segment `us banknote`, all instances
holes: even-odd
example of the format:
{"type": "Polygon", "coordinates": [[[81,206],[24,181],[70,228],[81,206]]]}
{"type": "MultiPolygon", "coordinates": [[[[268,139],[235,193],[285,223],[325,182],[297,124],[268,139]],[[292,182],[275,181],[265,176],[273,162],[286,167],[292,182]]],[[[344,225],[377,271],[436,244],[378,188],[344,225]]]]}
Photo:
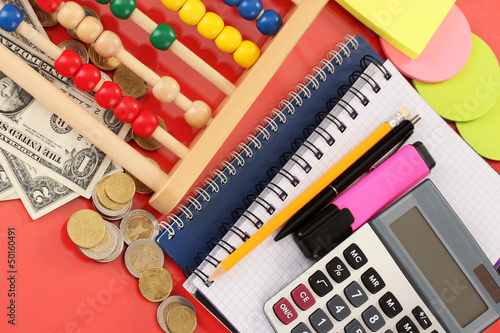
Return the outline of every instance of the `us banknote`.
{"type": "Polygon", "coordinates": [[[3,165],[0,164],[0,200],[6,199],[15,193],[15,190],[3,166],[3,165]]]}

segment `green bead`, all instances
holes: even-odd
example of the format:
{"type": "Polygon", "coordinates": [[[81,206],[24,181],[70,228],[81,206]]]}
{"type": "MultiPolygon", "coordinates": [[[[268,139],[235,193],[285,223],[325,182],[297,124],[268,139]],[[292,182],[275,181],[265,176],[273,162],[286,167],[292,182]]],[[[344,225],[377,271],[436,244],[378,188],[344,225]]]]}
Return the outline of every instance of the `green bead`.
{"type": "Polygon", "coordinates": [[[173,27],[165,23],[160,23],[156,28],[150,35],[150,41],[154,47],[160,50],[167,50],[173,43],[176,40],[177,36],[176,32],[173,27]]]}
{"type": "Polygon", "coordinates": [[[97,2],[104,5],[109,3],[112,1],[110,0],[94,0],[97,2]]]}
{"type": "Polygon", "coordinates": [[[110,9],[114,16],[115,16],[120,19],[128,19],[136,8],[137,4],[136,0],[113,0],[110,5],[110,9]]]}

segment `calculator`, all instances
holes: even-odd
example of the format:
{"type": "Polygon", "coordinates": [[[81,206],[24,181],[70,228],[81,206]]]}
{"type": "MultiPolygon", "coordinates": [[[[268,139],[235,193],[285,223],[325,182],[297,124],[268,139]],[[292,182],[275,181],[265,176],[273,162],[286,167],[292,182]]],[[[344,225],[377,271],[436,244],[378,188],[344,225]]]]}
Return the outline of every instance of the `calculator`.
{"type": "Polygon", "coordinates": [[[305,333],[323,333],[330,332],[357,333],[380,332],[384,333],[451,332],[481,332],[500,319],[500,278],[487,258],[475,242],[463,224],[430,180],[425,181],[360,228],[340,244],[267,301],[264,306],[266,316],[276,332],[305,333]]]}

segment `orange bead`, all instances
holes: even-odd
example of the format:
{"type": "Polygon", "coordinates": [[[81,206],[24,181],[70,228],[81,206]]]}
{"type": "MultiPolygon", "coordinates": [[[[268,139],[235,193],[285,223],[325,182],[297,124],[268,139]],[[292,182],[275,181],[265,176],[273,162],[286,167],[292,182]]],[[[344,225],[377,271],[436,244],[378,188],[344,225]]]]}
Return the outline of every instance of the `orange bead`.
{"type": "Polygon", "coordinates": [[[76,29],[76,33],[78,37],[82,42],[90,44],[92,43],[100,36],[104,29],[102,23],[96,18],[92,16],[86,16],[79,24],[76,29]]]}
{"type": "Polygon", "coordinates": [[[85,17],[85,12],[83,8],[78,4],[74,2],[70,1],[65,3],[62,7],[57,13],[57,20],[64,28],[69,29],[75,29],[85,17]]]}
{"type": "Polygon", "coordinates": [[[225,26],[220,33],[215,39],[215,43],[218,48],[224,52],[229,53],[233,53],[238,47],[242,42],[242,37],[240,32],[235,28],[231,26],[225,26]]]}
{"type": "Polygon", "coordinates": [[[115,56],[123,47],[120,37],[114,33],[106,29],[97,39],[94,44],[94,48],[97,53],[101,56],[105,58],[110,58],[115,56]]]}

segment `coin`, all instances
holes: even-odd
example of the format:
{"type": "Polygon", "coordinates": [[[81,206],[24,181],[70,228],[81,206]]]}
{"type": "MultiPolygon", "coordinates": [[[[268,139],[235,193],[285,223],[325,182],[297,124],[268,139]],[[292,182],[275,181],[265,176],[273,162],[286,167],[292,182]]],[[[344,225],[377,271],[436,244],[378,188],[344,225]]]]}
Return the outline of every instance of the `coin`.
{"type": "Polygon", "coordinates": [[[114,173],[107,178],[104,184],[104,188],[105,192],[109,198],[113,201],[117,203],[125,204],[129,202],[133,197],[135,193],[135,184],[132,178],[128,175],[124,173],[114,173]]]}
{"type": "Polygon", "coordinates": [[[51,14],[44,11],[40,8],[35,0],[30,0],[29,2],[31,5],[34,11],[42,26],[46,28],[54,26],[58,24],[57,13],[53,13],[51,14]]]}
{"type": "MultiPolygon", "coordinates": [[[[132,178],[134,181],[136,188],[136,192],[142,194],[148,194],[154,192],[149,187],[144,184],[133,175],[131,174],[126,170],[125,173],[129,174],[132,178]]],[[[153,159],[149,157],[146,157],[146,159],[147,159],[157,167],[160,168],[160,165],[153,159]]]]}
{"type": "Polygon", "coordinates": [[[94,43],[90,44],[88,49],[89,57],[92,63],[97,67],[102,70],[107,71],[115,70],[117,67],[121,65],[121,63],[117,58],[113,57],[109,58],[105,58],[101,56],[96,52],[94,48],[94,43]]]}
{"type": "Polygon", "coordinates": [[[157,219],[153,215],[147,211],[139,209],[128,212],[123,218],[120,224],[120,229],[123,235],[125,242],[128,244],[138,239],[154,239],[158,235],[159,231],[159,227],[157,219]]]}
{"type": "MultiPolygon", "coordinates": [[[[84,6],[81,7],[84,9],[85,16],[92,16],[99,20],[100,22],[100,18],[98,14],[92,9],[88,7],[84,6]]],[[[67,31],[70,35],[70,36],[79,41],[80,41],[79,37],[77,36],[76,29],[67,29],[67,31]]]]}
{"type": "Polygon", "coordinates": [[[76,245],[82,248],[90,248],[96,246],[103,240],[106,229],[105,222],[101,216],[95,211],[87,209],[83,209],[74,213],[69,219],[67,225],[67,231],[70,238],[76,245]]]}
{"type": "Polygon", "coordinates": [[[173,333],[192,333],[196,327],[197,321],[195,312],[185,305],[174,307],[167,315],[167,326],[169,330],[173,333]]]}
{"type": "Polygon", "coordinates": [[[105,235],[103,239],[99,244],[94,247],[86,249],[82,248],[80,249],[83,254],[90,258],[95,260],[99,259],[103,259],[109,256],[114,250],[116,248],[118,236],[115,229],[111,228],[112,224],[105,221],[106,227],[105,235]]]}
{"type": "Polygon", "coordinates": [[[102,259],[97,259],[97,261],[102,262],[109,262],[114,260],[122,253],[124,246],[124,242],[123,237],[118,227],[111,223],[110,224],[111,228],[114,230],[117,235],[117,243],[115,248],[111,254],[107,257],[102,259]]]}
{"type": "Polygon", "coordinates": [[[174,307],[179,306],[186,306],[192,310],[196,314],[195,309],[193,305],[185,298],[181,296],[168,296],[165,300],[161,302],[157,310],[157,320],[161,328],[167,333],[171,333],[167,326],[167,318],[169,313],[174,307]]]}
{"type": "Polygon", "coordinates": [[[143,96],[148,92],[149,84],[138,75],[127,67],[125,65],[121,64],[115,71],[113,78],[114,82],[120,86],[124,95],[130,96],[137,99],[143,96]]]}
{"type": "MultiPolygon", "coordinates": [[[[139,147],[143,148],[143,149],[151,151],[159,149],[159,148],[163,145],[151,136],[147,138],[144,138],[139,136],[133,132],[133,138],[139,147]]],[[[159,125],[163,130],[167,131],[166,125],[165,124],[163,120],[159,117],[158,116],[159,121],[159,125]]]]}
{"type": "Polygon", "coordinates": [[[169,272],[165,269],[161,267],[152,267],[143,271],[140,276],[139,281],[139,288],[143,296],[148,300],[152,302],[160,302],[169,296],[172,290],[173,284],[172,278],[169,272]]]}
{"type": "Polygon", "coordinates": [[[76,52],[81,56],[83,63],[88,63],[89,59],[88,53],[86,48],[80,42],[73,40],[66,40],[57,45],[59,46],[58,47],[64,50],[68,49],[72,50],[76,52]]]}
{"type": "Polygon", "coordinates": [[[111,210],[119,210],[123,208],[128,204],[125,203],[118,203],[114,201],[108,196],[106,191],[105,190],[105,185],[107,180],[111,176],[105,176],[99,183],[97,187],[97,197],[102,205],[107,208],[111,210]]]}
{"type": "Polygon", "coordinates": [[[125,263],[127,268],[132,275],[139,278],[142,272],[148,268],[153,267],[162,267],[164,263],[164,255],[162,250],[158,244],[155,241],[147,239],[138,239],[129,245],[125,253],[125,263]]]}

